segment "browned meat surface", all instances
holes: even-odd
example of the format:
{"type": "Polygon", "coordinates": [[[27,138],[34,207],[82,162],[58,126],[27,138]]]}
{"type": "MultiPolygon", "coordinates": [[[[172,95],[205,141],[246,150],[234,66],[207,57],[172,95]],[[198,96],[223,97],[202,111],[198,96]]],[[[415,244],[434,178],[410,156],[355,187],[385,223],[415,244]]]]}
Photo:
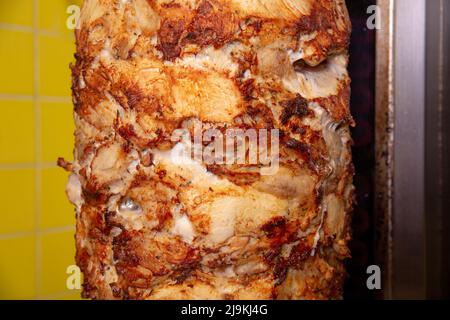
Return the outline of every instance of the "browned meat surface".
{"type": "Polygon", "coordinates": [[[67,189],[68,197],[77,209],[77,262],[84,274],[84,297],[96,299],[341,299],[345,271],[343,261],[350,256],[347,244],[350,237],[349,222],[353,199],[350,125],[354,123],[349,112],[349,78],[347,74],[347,48],[351,28],[344,0],[86,0],[82,10],[80,26],[76,32],[77,46],[76,63],[73,67],[73,92],[76,129],[75,162],[64,167],[72,172],[67,189]],[[193,159],[174,159],[172,151],[184,148],[187,142],[174,142],[171,138],[175,130],[183,128],[189,131],[200,121],[204,130],[214,128],[222,132],[230,128],[279,129],[279,168],[275,174],[262,174],[259,165],[206,163],[193,159]]]}

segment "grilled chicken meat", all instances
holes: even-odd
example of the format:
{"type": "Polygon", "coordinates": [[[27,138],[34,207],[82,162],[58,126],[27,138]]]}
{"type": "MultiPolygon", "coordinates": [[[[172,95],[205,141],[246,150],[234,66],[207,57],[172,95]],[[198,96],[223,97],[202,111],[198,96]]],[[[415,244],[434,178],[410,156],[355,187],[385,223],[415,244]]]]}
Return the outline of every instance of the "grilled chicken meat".
{"type": "Polygon", "coordinates": [[[85,0],[76,36],[77,45],[76,62],[72,67],[74,112],[76,126],[75,163],[60,162],[71,174],[66,191],[77,212],[76,260],[84,275],[83,297],[95,299],[341,299],[345,275],[344,260],[349,257],[348,242],[350,237],[349,220],[353,199],[350,125],[354,125],[349,110],[350,80],[347,73],[347,50],[351,28],[344,0],[85,0]],[[192,140],[174,141],[173,134],[181,129],[189,133],[200,124],[201,133],[213,129],[226,135],[229,129],[277,130],[278,134],[278,168],[270,174],[262,174],[261,164],[207,162],[186,156],[174,157],[175,151],[185,150],[192,140]]]}

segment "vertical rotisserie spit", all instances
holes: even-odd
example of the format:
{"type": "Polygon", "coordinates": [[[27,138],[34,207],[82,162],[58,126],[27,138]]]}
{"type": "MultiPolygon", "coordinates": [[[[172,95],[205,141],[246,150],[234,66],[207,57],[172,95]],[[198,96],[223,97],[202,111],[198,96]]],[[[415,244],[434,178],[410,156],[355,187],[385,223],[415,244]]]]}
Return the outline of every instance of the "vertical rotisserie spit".
{"type": "Polygon", "coordinates": [[[347,74],[347,50],[351,28],[344,0],[85,0],[76,34],[77,45],[76,62],[73,66],[73,93],[76,135],[74,164],[60,159],[60,165],[71,171],[67,193],[77,212],[77,262],[84,275],[84,297],[97,299],[341,299],[345,271],[343,262],[348,257],[349,223],[353,199],[350,125],[354,123],[349,111],[350,80],[347,74]],[[257,136],[257,158],[251,155],[255,150],[249,141],[257,136]]]}

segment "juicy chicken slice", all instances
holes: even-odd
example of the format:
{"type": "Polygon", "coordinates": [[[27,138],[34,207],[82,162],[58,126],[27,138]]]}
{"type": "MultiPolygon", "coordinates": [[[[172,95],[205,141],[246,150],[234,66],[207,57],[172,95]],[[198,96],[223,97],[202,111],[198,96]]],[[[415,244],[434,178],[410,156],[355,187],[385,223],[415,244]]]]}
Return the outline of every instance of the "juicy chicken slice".
{"type": "Polygon", "coordinates": [[[345,275],[344,260],[349,257],[348,242],[350,238],[349,222],[353,199],[350,125],[354,124],[349,111],[349,78],[347,72],[347,50],[351,28],[344,0],[85,0],[76,36],[77,46],[76,62],[72,68],[76,139],[74,163],[60,162],[71,174],[66,191],[77,212],[77,262],[84,274],[83,297],[95,299],[340,299],[345,275]],[[173,141],[178,132],[191,133],[199,123],[203,132],[212,129],[227,136],[228,129],[264,129],[279,133],[279,141],[265,146],[266,150],[277,150],[278,169],[264,175],[260,165],[241,163],[218,163],[202,161],[182,151],[192,146],[192,140],[173,141]]]}

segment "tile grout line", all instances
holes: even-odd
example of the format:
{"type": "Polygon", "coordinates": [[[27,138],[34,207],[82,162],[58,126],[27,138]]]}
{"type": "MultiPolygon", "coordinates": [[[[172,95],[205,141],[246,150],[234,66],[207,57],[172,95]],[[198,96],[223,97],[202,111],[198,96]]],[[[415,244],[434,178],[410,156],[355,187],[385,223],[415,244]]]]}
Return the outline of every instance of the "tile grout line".
{"type": "Polygon", "coordinates": [[[4,94],[0,93],[0,100],[5,100],[22,101],[32,101],[33,99],[33,95],[24,95],[8,94],[4,94]]]}
{"type": "Polygon", "coordinates": [[[34,28],[29,26],[23,25],[14,24],[4,23],[0,23],[0,30],[14,31],[19,32],[26,32],[30,33],[34,32],[34,28]]]}
{"type": "Polygon", "coordinates": [[[39,162],[35,162],[33,163],[13,163],[9,164],[5,163],[4,164],[0,164],[0,170],[16,170],[35,169],[37,168],[42,169],[54,169],[59,168],[56,162],[45,162],[41,163],[39,162]]]}
{"type": "Polygon", "coordinates": [[[28,95],[24,95],[6,94],[0,93],[0,100],[12,100],[27,101],[31,101],[35,99],[36,99],[40,102],[59,103],[72,103],[72,98],[68,96],[42,96],[28,95]]]}
{"type": "Polygon", "coordinates": [[[40,229],[37,228],[31,231],[27,231],[10,233],[6,233],[0,234],[0,240],[10,239],[14,239],[32,236],[41,235],[39,236],[61,233],[71,231],[71,232],[75,230],[75,226],[71,225],[67,225],[67,226],[56,227],[40,229]]]}
{"type": "MultiPolygon", "coordinates": [[[[58,292],[47,295],[44,295],[36,297],[36,300],[52,300],[59,299],[63,298],[70,297],[73,292],[69,291],[60,291],[62,292],[58,292]]],[[[75,292],[80,290],[73,290],[75,292]]]]}
{"type": "Polygon", "coordinates": [[[18,24],[0,23],[0,30],[29,33],[33,33],[36,31],[38,35],[41,35],[49,37],[55,37],[62,38],[67,40],[72,39],[74,38],[73,34],[69,33],[64,33],[64,32],[47,29],[40,30],[36,23],[36,25],[35,26],[33,21],[33,26],[20,25],[18,24]],[[38,29],[35,29],[37,25],[38,29]]]}
{"type": "Polygon", "coordinates": [[[33,0],[33,57],[34,69],[33,88],[34,86],[33,95],[34,113],[35,135],[35,228],[34,232],[35,236],[35,297],[39,296],[41,292],[41,261],[42,257],[41,239],[39,231],[41,223],[40,210],[41,198],[41,173],[38,164],[41,160],[40,117],[39,90],[40,71],[39,60],[39,32],[38,28],[39,12],[39,0],[33,0]]]}

